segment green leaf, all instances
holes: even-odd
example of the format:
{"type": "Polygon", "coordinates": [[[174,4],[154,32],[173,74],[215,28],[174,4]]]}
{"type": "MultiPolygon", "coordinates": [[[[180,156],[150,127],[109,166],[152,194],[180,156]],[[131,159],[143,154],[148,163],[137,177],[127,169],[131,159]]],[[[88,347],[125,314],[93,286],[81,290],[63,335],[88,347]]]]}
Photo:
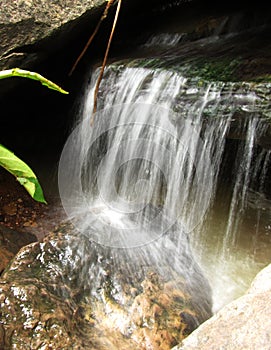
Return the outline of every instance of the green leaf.
{"type": "Polygon", "coordinates": [[[43,193],[42,189],[38,181],[36,176],[30,167],[19,158],[6,148],[0,144],[0,165],[13,175],[14,175],[21,185],[25,187],[25,188],[31,196],[35,200],[42,203],[46,203],[43,193]]]}
{"type": "Polygon", "coordinates": [[[17,68],[12,69],[0,71],[0,79],[8,78],[13,77],[20,77],[27,78],[38,81],[43,85],[49,88],[57,91],[64,94],[68,94],[68,92],[64,90],[56,84],[39,74],[35,72],[28,71],[17,68]]]}

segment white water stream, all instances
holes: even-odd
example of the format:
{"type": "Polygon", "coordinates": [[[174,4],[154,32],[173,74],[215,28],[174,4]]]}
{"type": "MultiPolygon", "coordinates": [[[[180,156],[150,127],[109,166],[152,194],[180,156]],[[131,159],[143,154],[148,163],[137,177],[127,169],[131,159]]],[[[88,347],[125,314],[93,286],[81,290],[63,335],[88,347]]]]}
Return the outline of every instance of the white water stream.
{"type": "MultiPolygon", "coordinates": [[[[267,263],[271,244],[270,207],[264,210],[261,206],[248,215],[246,209],[252,193],[264,197],[261,193],[270,161],[270,151],[262,149],[260,156],[255,158],[256,141],[265,130],[265,125],[253,111],[257,98],[248,85],[237,88],[232,83],[209,83],[188,79],[175,72],[113,65],[107,68],[100,90],[98,102],[98,109],[91,127],[94,88],[98,72],[93,73],[82,104],[83,108],[75,128],[64,149],[60,163],[59,184],[62,202],[69,216],[77,218],[76,223],[81,231],[88,235],[90,239],[107,246],[128,249],[151,244],[164,236],[175,223],[188,235],[193,252],[213,288],[214,312],[243,292],[257,271],[267,263]],[[232,178],[233,188],[224,183],[224,194],[217,195],[217,185],[227,139],[236,111],[248,112],[247,120],[242,127],[243,140],[238,146],[234,161],[232,178]],[[258,176],[260,184],[253,193],[250,186],[258,176]],[[259,245],[264,245],[261,257],[258,261],[256,251],[259,245]],[[256,219],[247,227],[251,214],[256,219]],[[262,234],[267,239],[261,240],[262,234]]],[[[184,242],[180,239],[175,241],[176,247],[184,242]]]]}

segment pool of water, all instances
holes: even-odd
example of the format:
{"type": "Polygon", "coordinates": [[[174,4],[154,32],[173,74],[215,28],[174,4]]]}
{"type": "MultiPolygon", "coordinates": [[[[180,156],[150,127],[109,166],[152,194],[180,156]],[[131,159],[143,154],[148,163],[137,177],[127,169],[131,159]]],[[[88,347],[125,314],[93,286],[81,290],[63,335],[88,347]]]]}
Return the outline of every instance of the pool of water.
{"type": "Polygon", "coordinates": [[[234,237],[227,239],[225,235],[229,218],[229,202],[224,190],[222,195],[217,196],[213,206],[208,215],[204,224],[193,233],[191,240],[194,252],[210,283],[213,291],[213,312],[217,311],[231,301],[237,298],[246,292],[255,276],[259,271],[271,262],[271,207],[270,203],[267,199],[262,208],[255,208],[252,203],[248,204],[241,218],[234,237]]]}

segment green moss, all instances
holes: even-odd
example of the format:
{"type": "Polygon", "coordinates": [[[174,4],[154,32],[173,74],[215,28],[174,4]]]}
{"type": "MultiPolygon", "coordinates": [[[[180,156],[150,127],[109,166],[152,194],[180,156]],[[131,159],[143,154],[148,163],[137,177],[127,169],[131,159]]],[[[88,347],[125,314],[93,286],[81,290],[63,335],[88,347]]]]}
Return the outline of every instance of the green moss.
{"type": "Polygon", "coordinates": [[[210,81],[237,81],[235,73],[240,65],[240,60],[238,59],[222,58],[224,59],[211,59],[211,58],[207,61],[209,62],[200,60],[196,61],[193,63],[189,73],[193,76],[201,77],[203,79],[210,81]]]}
{"type": "MultiPolygon", "coordinates": [[[[190,77],[194,78],[196,77],[206,81],[238,81],[237,75],[236,73],[241,64],[241,60],[238,58],[233,59],[228,57],[209,57],[208,60],[202,58],[192,59],[182,59],[181,61],[179,57],[156,58],[152,58],[143,58],[137,59],[130,61],[127,65],[128,67],[143,68],[167,70],[176,72],[181,74],[189,78],[190,77]]],[[[115,66],[123,66],[123,61],[115,62],[115,66]]]]}
{"type": "Polygon", "coordinates": [[[271,83],[271,74],[264,74],[266,75],[262,75],[258,77],[253,78],[252,81],[259,83],[271,83]]]}

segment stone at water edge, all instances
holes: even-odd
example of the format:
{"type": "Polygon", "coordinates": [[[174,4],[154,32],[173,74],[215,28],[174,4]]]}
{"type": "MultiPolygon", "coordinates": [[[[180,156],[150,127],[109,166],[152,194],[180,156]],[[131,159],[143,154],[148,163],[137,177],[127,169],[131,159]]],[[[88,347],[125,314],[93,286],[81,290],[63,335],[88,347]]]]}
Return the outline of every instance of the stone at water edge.
{"type": "Polygon", "coordinates": [[[252,282],[250,287],[248,291],[249,294],[257,294],[266,292],[270,292],[270,299],[271,297],[271,264],[270,264],[258,273],[252,282]]]}
{"type": "MultiPolygon", "coordinates": [[[[71,232],[71,227],[66,225],[56,234],[52,234],[45,238],[44,243],[35,243],[22,249],[18,254],[9,268],[5,272],[0,283],[0,304],[1,308],[0,321],[5,331],[4,348],[9,349],[16,345],[16,349],[31,350],[42,345],[56,349],[95,349],[99,350],[120,349],[142,350],[147,349],[157,350],[159,349],[168,350],[194,329],[201,322],[208,318],[211,312],[210,298],[202,296],[202,305],[197,305],[185,281],[180,277],[166,279],[151,267],[144,267],[145,275],[140,273],[136,276],[125,276],[123,271],[127,271],[127,262],[118,271],[114,270],[115,261],[110,259],[99,246],[92,243],[84,236],[79,236],[77,232],[71,232]]],[[[205,282],[199,281],[201,290],[205,282]]],[[[172,272],[170,267],[167,272],[172,272]]]]}
{"type": "Polygon", "coordinates": [[[37,240],[36,236],[30,233],[24,232],[20,232],[16,231],[4,226],[5,225],[0,225],[0,275],[8,264],[16,254],[22,247],[34,242],[38,241],[37,240]]]}
{"type": "Polygon", "coordinates": [[[231,350],[271,350],[271,263],[258,274],[252,283],[251,287],[245,295],[232,302],[223,308],[215,315],[210,319],[204,323],[189,336],[178,346],[174,347],[174,350],[216,350],[220,349],[231,350]]]}

